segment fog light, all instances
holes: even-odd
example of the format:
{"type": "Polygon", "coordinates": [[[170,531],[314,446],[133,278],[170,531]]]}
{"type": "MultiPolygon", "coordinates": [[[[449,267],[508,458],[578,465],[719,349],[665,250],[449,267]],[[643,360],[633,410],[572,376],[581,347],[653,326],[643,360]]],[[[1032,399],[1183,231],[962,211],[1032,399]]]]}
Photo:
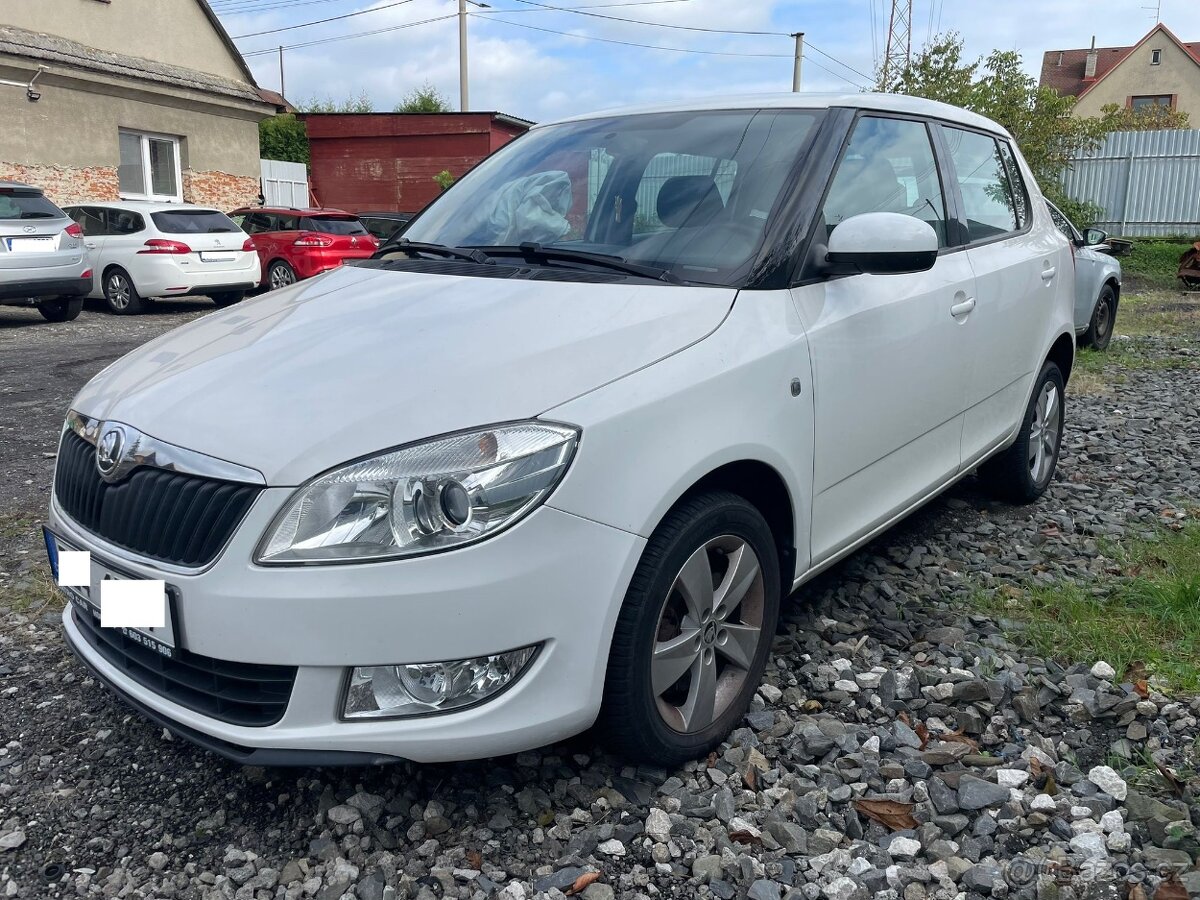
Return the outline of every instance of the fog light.
{"type": "Polygon", "coordinates": [[[498,654],[445,662],[352,668],[342,715],[349,719],[412,716],[459,710],[485,701],[514,683],[526,670],[536,654],[538,645],[498,654]]]}

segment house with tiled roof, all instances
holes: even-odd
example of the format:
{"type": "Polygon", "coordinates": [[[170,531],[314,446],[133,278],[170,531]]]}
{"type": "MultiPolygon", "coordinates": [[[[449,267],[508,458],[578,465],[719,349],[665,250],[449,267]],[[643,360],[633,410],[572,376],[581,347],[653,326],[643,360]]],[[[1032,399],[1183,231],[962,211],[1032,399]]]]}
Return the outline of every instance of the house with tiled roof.
{"type": "Polygon", "coordinates": [[[1090,48],[1047,51],[1043,56],[1040,84],[1054,88],[1061,94],[1077,97],[1073,113],[1082,117],[1098,116],[1104,106],[1111,104],[1136,110],[1153,105],[1166,106],[1188,114],[1193,127],[1200,126],[1200,42],[1181,41],[1165,24],[1158,23],[1135,45],[1123,47],[1094,47],[1094,39],[1090,48]]]}
{"type": "Polygon", "coordinates": [[[0,27],[0,178],[40,185],[58,204],[103,200],[132,199],[193,202],[228,209],[256,200],[260,189],[258,123],[276,112],[278,100],[263,97],[240,53],[205,0],[1,0],[0,27]]]}

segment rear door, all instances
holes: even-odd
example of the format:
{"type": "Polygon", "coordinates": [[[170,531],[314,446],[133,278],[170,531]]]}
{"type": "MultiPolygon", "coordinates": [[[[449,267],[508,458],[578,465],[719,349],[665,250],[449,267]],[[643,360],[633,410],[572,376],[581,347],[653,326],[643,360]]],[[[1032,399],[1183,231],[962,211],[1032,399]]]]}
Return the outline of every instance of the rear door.
{"type": "Polygon", "coordinates": [[[109,266],[118,265],[128,273],[136,288],[140,288],[138,276],[138,252],[144,249],[148,238],[146,222],[143,214],[132,209],[108,207],[101,210],[104,216],[105,230],[94,266],[98,272],[104,272],[109,266]]]}
{"type": "Polygon", "coordinates": [[[813,370],[815,423],[811,548],[813,564],[820,563],[902,512],[957,473],[965,386],[961,373],[968,366],[970,314],[952,315],[973,297],[973,275],[964,254],[948,246],[946,198],[927,123],[918,119],[868,114],[858,118],[823,203],[823,226],[829,233],[847,218],[871,211],[908,214],[931,224],[942,248],[933,269],[919,273],[818,278],[793,289],[793,297],[808,335],[813,370]]]}
{"type": "Polygon", "coordinates": [[[1045,338],[1054,312],[1056,293],[1060,288],[1073,289],[1073,264],[1070,249],[1056,228],[1034,226],[1034,211],[1025,179],[1007,139],[957,126],[943,125],[940,129],[952,164],[961,215],[959,225],[966,243],[966,256],[975,275],[976,301],[968,367],[962,372],[968,393],[962,438],[963,466],[970,467],[1007,438],[1019,422],[1045,348],[1045,338]]]}

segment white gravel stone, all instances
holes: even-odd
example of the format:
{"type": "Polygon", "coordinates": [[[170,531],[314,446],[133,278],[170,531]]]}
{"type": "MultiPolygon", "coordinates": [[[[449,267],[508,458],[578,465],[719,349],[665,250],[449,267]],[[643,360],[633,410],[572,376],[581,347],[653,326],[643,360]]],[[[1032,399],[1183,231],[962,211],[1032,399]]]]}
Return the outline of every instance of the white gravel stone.
{"type": "Polygon", "coordinates": [[[1076,834],[1070,842],[1072,849],[1089,858],[1104,858],[1108,856],[1104,836],[1093,833],[1076,834]]]}
{"type": "Polygon", "coordinates": [[[1096,678],[1107,681],[1112,681],[1116,675],[1116,670],[1107,662],[1102,660],[1095,663],[1091,668],[1091,674],[1096,678]]]}
{"type": "Polygon", "coordinates": [[[1108,766],[1096,766],[1089,771],[1087,779],[1117,801],[1124,801],[1128,792],[1127,784],[1118,774],[1115,770],[1108,766]]]}
{"type": "Polygon", "coordinates": [[[670,835],[671,822],[667,813],[660,809],[655,808],[650,810],[645,823],[645,831],[652,839],[661,843],[666,843],[670,835]]]}
{"type": "Polygon", "coordinates": [[[1053,797],[1043,793],[1035,796],[1030,803],[1031,810],[1045,812],[1053,812],[1057,805],[1053,797]]]}
{"type": "Polygon", "coordinates": [[[616,839],[611,839],[600,844],[597,848],[598,852],[615,857],[624,857],[627,852],[625,845],[620,841],[616,839]]]}
{"type": "Polygon", "coordinates": [[[892,857],[899,859],[914,859],[921,850],[921,842],[915,839],[901,836],[895,838],[888,844],[887,851],[892,857]]]}
{"type": "Polygon", "coordinates": [[[768,704],[776,704],[782,697],[782,690],[775,686],[765,683],[758,688],[758,692],[768,704]]]}
{"type": "Polygon", "coordinates": [[[497,896],[497,900],[526,900],[527,894],[523,885],[518,881],[511,881],[505,888],[501,890],[497,896]]]}
{"type": "Polygon", "coordinates": [[[1124,824],[1122,815],[1120,810],[1113,810],[1102,814],[1100,821],[1100,825],[1106,833],[1124,832],[1124,824]]]}
{"type": "Polygon", "coordinates": [[[997,783],[1003,786],[1011,788],[1019,788],[1025,784],[1030,778],[1030,773],[1019,769],[1009,769],[1001,768],[996,771],[997,783]]]}
{"type": "Polygon", "coordinates": [[[1132,837],[1128,832],[1121,831],[1108,834],[1106,840],[1106,845],[1109,850],[1116,852],[1126,852],[1131,848],[1132,842],[1132,837]]]}
{"type": "Polygon", "coordinates": [[[833,689],[853,694],[860,691],[859,685],[854,681],[846,679],[839,679],[833,683],[833,689]]]}
{"type": "Polygon", "coordinates": [[[823,893],[828,900],[850,900],[859,889],[859,885],[852,879],[845,876],[841,876],[833,881],[823,889],[823,893]]]}

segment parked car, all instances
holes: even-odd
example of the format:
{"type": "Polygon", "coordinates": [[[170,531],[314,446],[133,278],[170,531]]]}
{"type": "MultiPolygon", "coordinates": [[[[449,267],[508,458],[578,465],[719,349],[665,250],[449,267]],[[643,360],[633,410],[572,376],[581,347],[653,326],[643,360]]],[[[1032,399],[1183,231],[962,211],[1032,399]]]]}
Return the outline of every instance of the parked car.
{"type": "Polygon", "coordinates": [[[65,213],[46,198],[40,188],[16,182],[0,180],[0,305],[36,307],[45,319],[56,322],[73,320],[79,315],[86,295],[92,290],[92,270],[79,228],[65,213]]]}
{"type": "Polygon", "coordinates": [[[271,289],[277,289],[337,267],[347,260],[368,259],[378,247],[378,242],[354,215],[338,209],[298,209],[263,207],[239,209],[230,214],[231,218],[245,229],[254,239],[262,265],[263,285],[271,289]]]}
{"type": "Polygon", "coordinates": [[[138,314],[155,298],[206,295],[220,308],[242,300],[247,291],[257,286],[261,276],[257,255],[249,237],[221,211],[199,206],[143,201],[117,201],[68,206],[66,211],[82,230],[97,277],[89,296],[104,299],[113,314],[138,314]]]}
{"type": "Polygon", "coordinates": [[[1074,349],[1072,255],[1009,135],[990,119],[942,104],[899,95],[849,94],[695,100],[538,126],[478,165],[425,210],[395,252],[265,296],[230,319],[220,314],[189,323],[104,369],[73,400],[61,441],[47,531],[49,548],[91,551],[91,585],[69,591],[65,637],[98,678],[153,719],[221,754],[254,764],[447,760],[505,754],[562,739],[591,725],[620,753],[670,763],[704,756],[742,719],[763,673],[784,597],[958,480],[977,471],[983,487],[1020,504],[1038,499],[1055,474],[1074,349]],[[144,628],[103,629],[97,607],[103,578],[162,580],[168,593],[144,628]]]}
{"type": "Polygon", "coordinates": [[[358,216],[363,225],[376,239],[381,248],[387,241],[400,237],[414,217],[414,214],[386,211],[377,212],[360,212],[358,216]]]}
{"type": "Polygon", "coordinates": [[[1122,270],[1120,262],[1109,252],[1107,232],[1093,227],[1080,231],[1054,204],[1046,201],[1054,223],[1071,243],[1075,258],[1075,304],[1074,309],[1075,331],[1082,345],[1104,351],[1109,346],[1115,325],[1121,287],[1122,270]]]}

